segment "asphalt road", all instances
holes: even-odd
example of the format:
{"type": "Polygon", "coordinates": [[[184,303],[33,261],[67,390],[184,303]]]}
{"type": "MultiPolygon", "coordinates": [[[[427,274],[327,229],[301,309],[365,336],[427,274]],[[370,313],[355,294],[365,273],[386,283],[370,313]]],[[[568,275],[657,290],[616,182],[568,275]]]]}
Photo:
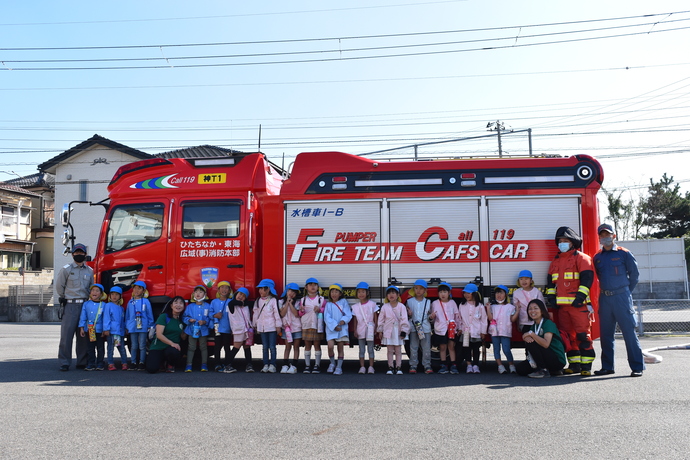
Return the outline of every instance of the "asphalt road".
{"type": "MultiPolygon", "coordinates": [[[[356,375],[358,364],[350,359],[342,376],[318,375],[183,373],[150,375],[144,372],[58,372],[57,358],[59,324],[0,323],[1,458],[238,458],[487,458],[690,458],[690,394],[688,390],[690,355],[686,350],[661,351],[663,363],[650,365],[642,378],[630,378],[622,339],[617,344],[616,375],[601,377],[562,376],[539,380],[496,373],[496,365],[487,364],[481,375],[383,375],[385,352],[379,353],[377,375],[356,375]]],[[[644,337],[643,348],[690,343],[690,337],[644,337]]],[[[355,358],[355,349],[347,351],[347,358],[355,358]]],[[[260,357],[261,351],[257,345],[253,357],[260,357]]],[[[523,350],[515,350],[516,356],[524,356],[523,350]]]]}

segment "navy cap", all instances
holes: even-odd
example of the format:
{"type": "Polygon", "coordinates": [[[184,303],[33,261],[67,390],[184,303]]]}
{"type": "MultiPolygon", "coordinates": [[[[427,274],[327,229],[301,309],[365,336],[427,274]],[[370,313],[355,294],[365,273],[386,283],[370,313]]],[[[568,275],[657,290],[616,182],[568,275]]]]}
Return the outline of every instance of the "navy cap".
{"type": "Polygon", "coordinates": [[[83,251],[86,255],[87,251],[86,247],[84,244],[78,243],[76,244],[75,244],[72,250],[72,254],[73,253],[79,250],[83,251]]]}
{"type": "Polygon", "coordinates": [[[599,234],[603,231],[607,231],[613,234],[615,234],[613,227],[609,224],[602,224],[598,227],[597,234],[599,234]]]}

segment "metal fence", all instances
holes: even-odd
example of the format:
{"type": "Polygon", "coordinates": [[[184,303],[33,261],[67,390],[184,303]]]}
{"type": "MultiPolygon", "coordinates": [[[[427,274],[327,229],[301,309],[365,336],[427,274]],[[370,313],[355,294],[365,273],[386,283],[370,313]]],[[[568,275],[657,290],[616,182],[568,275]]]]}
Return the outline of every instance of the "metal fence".
{"type": "Polygon", "coordinates": [[[36,306],[53,305],[53,285],[29,285],[25,286],[19,285],[10,285],[9,290],[8,303],[10,307],[17,306],[36,306]]]}
{"type": "Polygon", "coordinates": [[[685,334],[690,333],[690,299],[647,299],[645,300],[634,300],[633,302],[638,315],[638,330],[639,334],[652,333],[679,334],[685,334]]]}

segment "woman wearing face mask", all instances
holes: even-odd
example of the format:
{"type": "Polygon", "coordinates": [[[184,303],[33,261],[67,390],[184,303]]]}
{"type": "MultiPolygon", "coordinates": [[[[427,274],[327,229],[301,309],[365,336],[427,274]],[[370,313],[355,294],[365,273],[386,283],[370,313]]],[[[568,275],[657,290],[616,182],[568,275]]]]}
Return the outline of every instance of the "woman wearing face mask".
{"type": "Polygon", "coordinates": [[[591,375],[591,367],[595,357],[591,335],[591,323],[593,316],[593,311],[589,295],[594,278],[594,273],[591,258],[580,251],[582,240],[572,228],[562,227],[557,230],[554,241],[560,250],[552,262],[548,271],[547,298],[551,307],[558,309],[558,315],[554,315],[554,319],[563,332],[569,366],[565,371],[566,374],[579,374],[585,376],[591,375]]]}

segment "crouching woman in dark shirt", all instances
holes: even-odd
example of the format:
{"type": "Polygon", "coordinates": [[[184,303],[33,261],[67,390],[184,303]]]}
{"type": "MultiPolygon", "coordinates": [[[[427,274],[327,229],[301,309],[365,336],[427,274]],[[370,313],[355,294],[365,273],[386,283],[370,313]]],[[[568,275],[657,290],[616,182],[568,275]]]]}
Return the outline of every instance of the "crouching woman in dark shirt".
{"type": "Polygon", "coordinates": [[[528,362],[520,363],[517,370],[522,375],[527,375],[532,378],[542,378],[562,374],[562,370],[567,363],[565,355],[565,348],[556,324],[550,320],[548,311],[543,301],[536,299],[529,302],[527,310],[528,316],[535,322],[523,336],[526,350],[536,365],[536,368],[528,362]]]}
{"type": "Polygon", "coordinates": [[[180,343],[186,336],[183,331],[184,326],[181,320],[182,315],[185,309],[185,304],[184,299],[180,296],[175,296],[171,303],[171,309],[164,312],[159,316],[156,322],[156,336],[149,348],[149,352],[146,361],[146,370],[150,373],[155,373],[159,371],[163,362],[166,362],[166,372],[175,372],[175,366],[180,360],[182,355],[180,343]]]}

